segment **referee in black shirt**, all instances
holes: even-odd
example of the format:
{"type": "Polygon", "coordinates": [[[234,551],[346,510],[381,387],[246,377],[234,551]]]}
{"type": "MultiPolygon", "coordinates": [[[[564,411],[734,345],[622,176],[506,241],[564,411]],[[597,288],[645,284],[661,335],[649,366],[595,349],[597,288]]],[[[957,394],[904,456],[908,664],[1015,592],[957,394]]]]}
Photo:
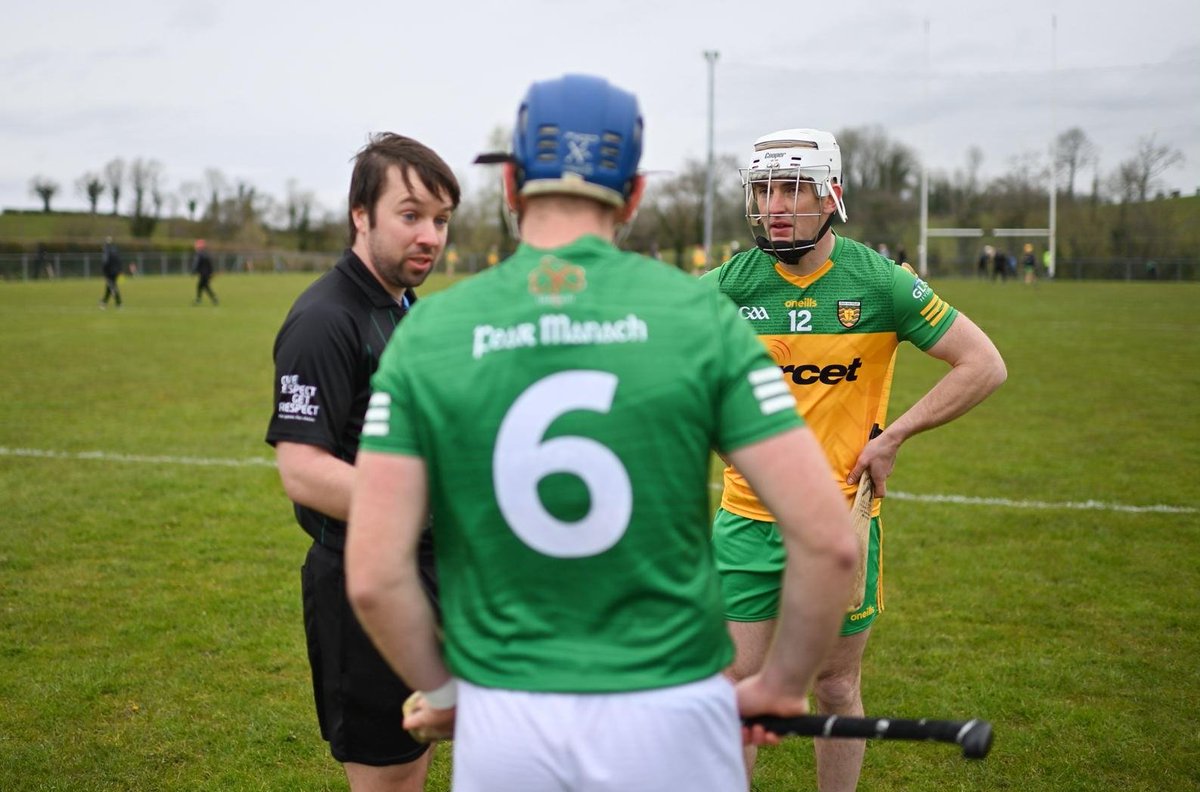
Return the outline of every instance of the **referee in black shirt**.
{"type": "MultiPolygon", "coordinates": [[[[318,721],[334,758],[343,764],[352,790],[422,790],[428,767],[428,746],[414,741],[401,725],[401,706],[411,692],[384,661],[360,627],[346,599],[342,556],[359,438],[370,394],[370,378],[394,329],[416,298],[413,288],[423,283],[446,245],[449,218],[460,201],[460,188],[450,168],[433,150],[409,138],[385,132],[374,136],[355,158],[349,193],[349,247],[334,268],[300,294],[280,329],[274,346],[276,407],[265,439],[274,446],[284,490],[294,503],[297,522],[314,539],[301,572],[304,619],[318,721]]],[[[422,574],[432,599],[435,595],[431,546],[422,547],[422,574]]]]}

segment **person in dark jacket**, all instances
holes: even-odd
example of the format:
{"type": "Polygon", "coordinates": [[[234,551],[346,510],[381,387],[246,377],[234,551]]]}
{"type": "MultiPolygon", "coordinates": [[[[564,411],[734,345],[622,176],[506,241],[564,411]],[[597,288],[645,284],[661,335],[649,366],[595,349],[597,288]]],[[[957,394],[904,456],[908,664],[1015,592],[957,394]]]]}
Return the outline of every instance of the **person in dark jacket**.
{"type": "Polygon", "coordinates": [[[122,268],[120,256],[112,237],[108,236],[103,247],[102,262],[102,273],[105,279],[105,292],[99,303],[100,310],[105,310],[111,296],[114,300],[117,308],[122,308],[122,299],[117,282],[122,268]]]}
{"type": "Polygon", "coordinates": [[[218,299],[209,284],[214,273],[213,260],[206,250],[206,242],[202,239],[197,239],[194,245],[195,253],[192,265],[192,272],[198,276],[196,294],[194,305],[200,306],[203,293],[207,293],[214,306],[218,304],[218,299]]]}

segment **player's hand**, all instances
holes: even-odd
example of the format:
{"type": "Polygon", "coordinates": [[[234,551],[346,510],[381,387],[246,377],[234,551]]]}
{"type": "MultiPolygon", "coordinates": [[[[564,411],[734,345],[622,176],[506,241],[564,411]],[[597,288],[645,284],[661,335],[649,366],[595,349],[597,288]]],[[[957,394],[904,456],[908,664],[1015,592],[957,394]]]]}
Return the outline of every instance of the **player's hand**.
{"type": "Polygon", "coordinates": [[[452,738],[456,719],[456,707],[437,709],[428,706],[422,694],[418,691],[409,696],[402,708],[404,716],[402,725],[417,741],[426,743],[452,738]]]}
{"type": "Polygon", "coordinates": [[[874,486],[874,497],[881,498],[886,495],[886,482],[894,468],[899,445],[891,440],[886,432],[870,440],[863,449],[847,477],[847,484],[857,485],[864,470],[869,470],[874,486]]]}
{"type": "MultiPolygon", "coordinates": [[[[767,685],[758,673],[742,680],[735,685],[739,715],[743,718],[760,715],[772,715],[784,717],[790,717],[808,714],[809,710],[807,695],[773,689],[767,685]]],[[[742,728],[743,744],[748,745],[777,745],[780,741],[779,735],[768,731],[761,725],[742,728]]]]}

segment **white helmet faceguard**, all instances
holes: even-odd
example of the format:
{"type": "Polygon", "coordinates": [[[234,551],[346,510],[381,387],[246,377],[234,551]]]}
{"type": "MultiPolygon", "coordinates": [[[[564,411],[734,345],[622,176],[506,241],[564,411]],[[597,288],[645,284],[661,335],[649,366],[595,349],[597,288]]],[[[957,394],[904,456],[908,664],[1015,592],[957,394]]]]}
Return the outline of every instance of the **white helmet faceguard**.
{"type": "Polygon", "coordinates": [[[833,220],[833,212],[812,240],[796,239],[793,225],[793,238],[788,242],[771,240],[769,236],[756,233],[756,227],[769,225],[771,217],[763,212],[769,207],[772,194],[784,188],[795,197],[791,212],[781,215],[792,221],[799,216],[820,216],[821,212],[797,212],[798,197],[803,185],[813,188],[819,198],[834,197],[838,217],[845,223],[847,215],[843,199],[832,186],[841,183],[841,150],[832,134],[814,129],[788,129],[766,135],[755,141],[754,151],[748,167],[741,170],[745,198],[746,216],[758,247],[784,263],[794,264],[826,234],[833,220]]]}

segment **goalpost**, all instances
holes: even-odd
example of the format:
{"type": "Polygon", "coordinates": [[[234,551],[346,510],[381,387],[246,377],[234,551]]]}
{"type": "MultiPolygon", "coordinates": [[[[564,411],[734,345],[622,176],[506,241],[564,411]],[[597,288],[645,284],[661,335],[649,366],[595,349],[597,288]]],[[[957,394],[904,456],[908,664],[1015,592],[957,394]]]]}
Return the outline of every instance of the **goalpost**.
{"type": "Polygon", "coordinates": [[[986,234],[983,228],[929,228],[929,181],[928,170],[922,168],[920,175],[920,237],[917,247],[917,272],[922,277],[929,277],[929,236],[948,236],[961,239],[981,239],[985,236],[995,236],[999,238],[1046,239],[1046,250],[1050,253],[1046,260],[1046,274],[1053,279],[1055,274],[1055,207],[1054,192],[1055,188],[1051,183],[1049,228],[993,228],[986,234]]]}
{"type": "MultiPolygon", "coordinates": [[[[1045,261],[1048,278],[1053,279],[1056,273],[1057,214],[1057,58],[1057,15],[1051,14],[1051,98],[1050,161],[1049,172],[1050,178],[1047,228],[993,228],[989,237],[1045,238],[1047,254],[1045,261]]],[[[983,228],[943,228],[929,229],[928,224],[928,166],[922,161],[920,189],[920,204],[918,262],[918,272],[922,278],[928,277],[927,242],[929,237],[952,237],[967,238],[984,236],[983,228]]],[[[924,92],[927,103],[930,77],[930,25],[927,17],[924,22],[925,58],[924,92]]],[[[928,124],[924,133],[928,137],[928,124]]]]}

